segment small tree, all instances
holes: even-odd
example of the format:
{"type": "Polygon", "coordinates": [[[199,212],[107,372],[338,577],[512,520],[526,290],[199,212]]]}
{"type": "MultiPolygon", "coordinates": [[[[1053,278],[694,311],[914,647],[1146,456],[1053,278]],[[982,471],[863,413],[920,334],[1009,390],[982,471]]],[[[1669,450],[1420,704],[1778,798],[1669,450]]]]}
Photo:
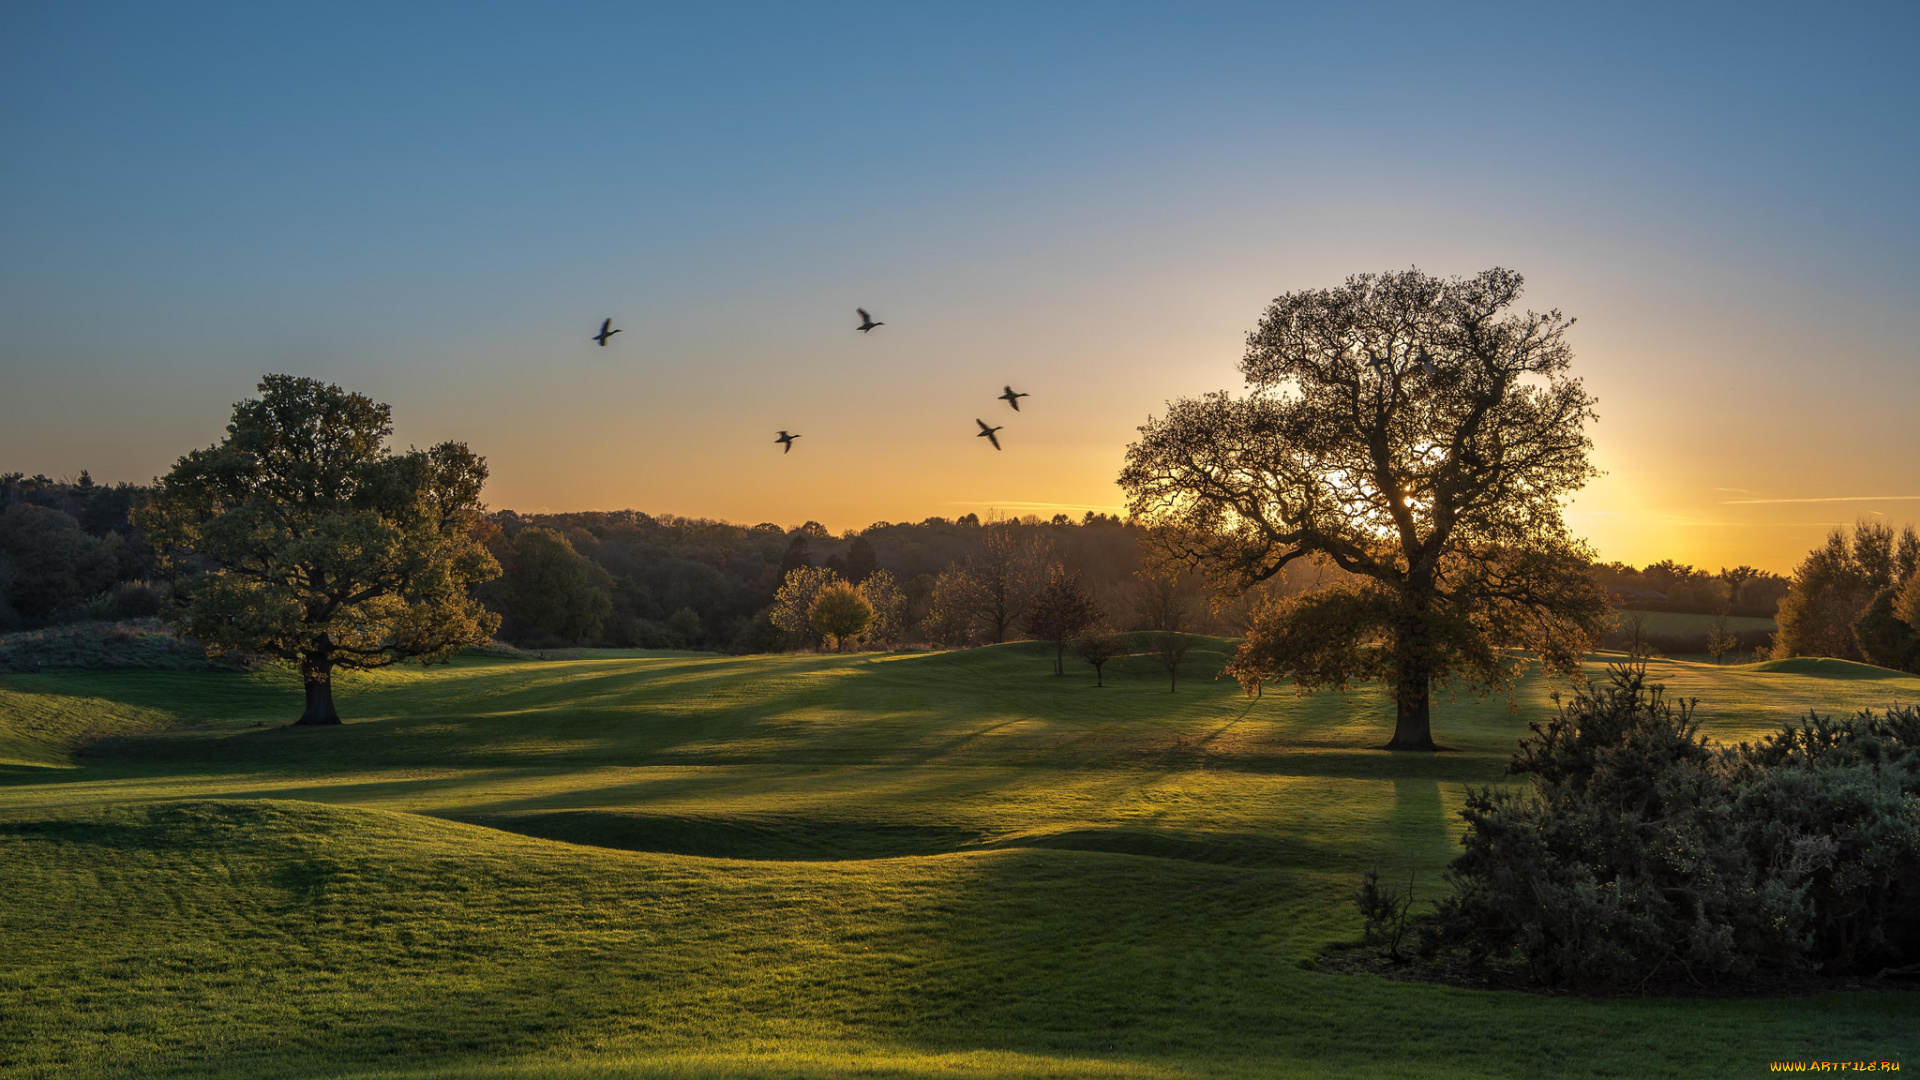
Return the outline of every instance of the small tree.
{"type": "Polygon", "coordinates": [[[949,566],[939,573],[930,590],[927,613],[921,626],[928,640],[947,647],[966,646],[976,639],[977,612],[985,605],[981,588],[964,566],[949,566]]]}
{"type": "Polygon", "coordinates": [[[1136,613],[1148,634],[1148,654],[1169,672],[1170,693],[1177,691],[1177,673],[1192,645],[1192,638],[1185,631],[1193,616],[1191,599],[1181,594],[1177,577],[1173,573],[1142,571],[1136,589],[1136,613]]]}
{"type": "Polygon", "coordinates": [[[1616,624],[1624,640],[1625,650],[1630,660],[1645,660],[1653,654],[1648,633],[1648,616],[1646,612],[1637,609],[1619,611],[1616,624]]]}
{"type": "Polygon", "coordinates": [[[487,470],[482,459],[457,442],[395,455],[384,444],[391,432],[390,407],[317,380],[270,374],[258,385],[262,397],[237,403],[226,437],[216,446],[188,453],[156,485],[151,504],[137,514],[151,541],[172,558],[192,552],[217,568],[183,585],[184,604],[168,614],[212,650],[244,650],[299,662],[307,700],[299,724],[339,724],[330,682],[334,668],[376,668],[407,659],[431,660],[488,640],[499,619],[467,595],[470,588],[499,574],[499,566],[472,536],[487,470]]]}
{"type": "Polygon", "coordinates": [[[1103,687],[1103,670],[1105,665],[1113,660],[1127,656],[1130,644],[1127,635],[1108,631],[1103,631],[1090,634],[1076,641],[1073,647],[1076,655],[1096,670],[1096,687],[1103,687]]]}
{"type": "Polygon", "coordinates": [[[1727,615],[1723,609],[1711,622],[1706,637],[1707,652],[1714,658],[1716,665],[1720,664],[1725,656],[1738,651],[1739,645],[1737,636],[1729,629],[1727,615]]]}
{"type": "Polygon", "coordinates": [[[774,626],[801,640],[804,644],[814,644],[819,640],[811,622],[811,610],[814,601],[820,592],[837,580],[832,571],[822,567],[798,566],[788,571],[783,584],[776,594],[774,605],[770,613],[770,620],[774,626]]]}
{"type": "Polygon", "coordinates": [[[836,651],[841,651],[846,644],[857,639],[871,624],[874,612],[872,606],[856,587],[846,582],[832,582],[818,592],[809,608],[809,621],[814,631],[832,643],[836,651]]]}
{"type": "Polygon", "coordinates": [[[1168,671],[1170,680],[1169,693],[1177,692],[1177,673],[1193,643],[1193,636],[1177,631],[1153,631],[1148,636],[1148,653],[1154,660],[1168,671]]]}
{"type": "Polygon", "coordinates": [[[906,596],[899,589],[892,573],[882,570],[873,570],[857,586],[861,594],[871,606],[873,613],[869,634],[870,640],[888,646],[898,644],[905,635],[906,596]]]}
{"type": "Polygon", "coordinates": [[[1064,675],[1064,655],[1068,641],[1081,636],[1100,619],[1102,613],[1084,588],[1079,573],[1068,571],[1060,562],[1049,565],[1047,583],[1036,596],[1025,616],[1025,628],[1034,638],[1054,643],[1056,647],[1054,666],[1056,675],[1064,675]]]}

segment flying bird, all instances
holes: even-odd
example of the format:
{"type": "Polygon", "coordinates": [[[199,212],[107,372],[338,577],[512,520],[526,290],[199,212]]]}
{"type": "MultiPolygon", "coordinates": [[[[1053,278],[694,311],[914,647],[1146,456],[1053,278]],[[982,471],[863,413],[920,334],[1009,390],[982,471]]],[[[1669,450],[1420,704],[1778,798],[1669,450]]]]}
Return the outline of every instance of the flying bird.
{"type": "Polygon", "coordinates": [[[885,324],[882,322],[878,322],[873,320],[868,312],[863,308],[856,309],[862,320],[862,324],[857,328],[863,332],[868,332],[875,327],[885,324]]]}
{"type": "Polygon", "coordinates": [[[779,444],[783,444],[783,453],[790,453],[793,441],[802,436],[790,434],[784,429],[779,432],[779,436],[774,441],[779,444]]]}
{"type": "Polygon", "coordinates": [[[1001,450],[1000,445],[995,434],[999,430],[1004,426],[987,426],[983,420],[976,419],[976,423],[981,430],[977,433],[976,437],[985,437],[990,441],[996,450],[1001,450]]]}
{"type": "Polygon", "coordinates": [[[613,335],[623,331],[611,327],[611,317],[605,319],[599,333],[592,337],[601,347],[605,347],[609,338],[613,335]]]}
{"type": "Polygon", "coordinates": [[[1018,399],[1030,395],[1025,393],[1016,393],[1009,385],[1004,387],[1004,393],[999,395],[999,399],[1007,401],[1015,411],[1019,411],[1018,399]]]}

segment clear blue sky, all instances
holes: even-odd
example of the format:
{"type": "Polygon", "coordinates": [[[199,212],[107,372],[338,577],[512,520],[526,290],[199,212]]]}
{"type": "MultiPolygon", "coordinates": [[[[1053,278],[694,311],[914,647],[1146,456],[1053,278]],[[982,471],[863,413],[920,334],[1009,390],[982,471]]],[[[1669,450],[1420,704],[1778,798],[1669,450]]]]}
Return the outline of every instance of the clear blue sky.
{"type": "Polygon", "coordinates": [[[144,480],[218,435],[230,407],[268,370],[326,377],[394,404],[401,442],[464,438],[493,463],[492,503],[524,509],[619,507],[835,527],[996,508],[1112,506],[1121,447],[1167,398],[1231,386],[1243,336],[1272,295],[1408,264],[1449,275],[1505,264],[1528,275],[1530,303],[1576,314],[1577,368],[1603,400],[1595,437],[1606,476],[1581,497],[1572,519],[1609,557],[1788,566],[1829,523],[1869,513],[1920,520],[1920,6],[1605,5],[1541,15],[1539,5],[794,5],[51,4],[0,5],[0,468],[144,480]],[[1006,381],[1033,393],[996,456],[970,433],[1006,381]],[[628,329],[605,351],[585,340],[606,314],[628,329]],[[858,303],[889,324],[866,337],[851,331],[858,303]],[[777,427],[806,434],[786,459],[768,441],[777,427]]]}

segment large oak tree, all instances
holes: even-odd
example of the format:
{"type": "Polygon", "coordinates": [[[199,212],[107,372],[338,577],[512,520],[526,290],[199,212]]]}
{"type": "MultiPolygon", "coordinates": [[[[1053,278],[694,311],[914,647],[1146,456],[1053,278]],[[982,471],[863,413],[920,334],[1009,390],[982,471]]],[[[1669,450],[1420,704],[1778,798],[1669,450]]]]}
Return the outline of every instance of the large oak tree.
{"type": "Polygon", "coordinates": [[[471,586],[499,575],[499,566],[472,535],[487,471],[483,460],[455,441],[395,454],[384,445],[391,431],[389,406],[316,380],[269,374],[258,386],[261,397],[237,403],[224,440],[186,455],[159,481],[140,521],[154,543],[176,558],[191,552],[214,568],[184,584],[174,618],[210,648],[244,650],[298,662],[307,696],[300,724],[339,724],[330,677],[336,668],[374,668],[406,659],[442,659],[461,647],[486,642],[499,620],[468,595],[471,586]]]}
{"type": "Polygon", "coordinates": [[[1391,749],[1431,749],[1430,700],[1433,685],[1458,682],[1482,691],[1509,684],[1521,660],[1508,650],[1529,647],[1550,671],[1571,672],[1606,622],[1606,601],[1588,573],[1589,553],[1565,528],[1561,501],[1593,475],[1584,427],[1595,402],[1570,373],[1569,320],[1559,312],[1507,314],[1522,290],[1520,274],[1494,268],[1469,279],[1437,279],[1417,271],[1356,275],[1338,288],[1285,294],[1274,301],[1251,334],[1241,367],[1250,392],[1180,400],[1141,429],[1120,478],[1133,514],[1158,527],[1152,541],[1159,556],[1200,568],[1220,590],[1242,592],[1299,560],[1326,559],[1354,576],[1337,586],[1260,607],[1231,670],[1249,687],[1287,677],[1304,691],[1370,677],[1388,680],[1398,711],[1391,749]]]}

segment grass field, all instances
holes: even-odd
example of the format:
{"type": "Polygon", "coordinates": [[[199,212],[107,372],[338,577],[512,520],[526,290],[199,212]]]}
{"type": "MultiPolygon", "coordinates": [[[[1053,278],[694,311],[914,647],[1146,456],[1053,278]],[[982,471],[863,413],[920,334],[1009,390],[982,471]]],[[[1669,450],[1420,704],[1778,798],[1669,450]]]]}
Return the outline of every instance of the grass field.
{"type": "MultiPolygon", "coordinates": [[[[1704,636],[1717,620],[1715,616],[1696,613],[1641,611],[1635,613],[1644,620],[1646,632],[1650,635],[1668,637],[1704,636]]],[[[1728,630],[1735,633],[1748,632],[1773,632],[1778,628],[1774,619],[1743,616],[1727,616],[1724,621],[1728,630]]],[[[1618,612],[1616,620],[1627,613],[1618,612]]]]}
{"type": "MultiPolygon", "coordinates": [[[[1513,700],[1443,702],[1435,733],[1452,753],[1386,754],[1389,712],[1378,695],[1248,698],[1209,676],[1224,654],[1209,650],[1174,695],[1159,670],[1137,662],[1100,691],[1078,672],[1054,678],[1040,648],[1017,644],[963,653],[768,657],[624,654],[551,662],[480,659],[341,680],[342,729],[291,729],[300,689],[286,672],[61,671],[0,677],[0,1071],[12,1077],[1182,1077],[1753,1076],[1774,1059],[1895,1060],[1920,1043],[1920,997],[1876,991],[1740,1000],[1592,1000],[1415,984],[1311,970],[1323,947],[1358,933],[1350,892],[1369,864],[1437,890],[1465,785],[1496,782],[1515,739],[1550,710],[1547,681],[1526,681],[1513,700]]],[[[1698,697],[1711,733],[1747,738],[1813,706],[1829,711],[1920,700],[1920,680],[1839,661],[1790,661],[1741,666],[1655,663],[1674,694],[1698,697]]]]}

